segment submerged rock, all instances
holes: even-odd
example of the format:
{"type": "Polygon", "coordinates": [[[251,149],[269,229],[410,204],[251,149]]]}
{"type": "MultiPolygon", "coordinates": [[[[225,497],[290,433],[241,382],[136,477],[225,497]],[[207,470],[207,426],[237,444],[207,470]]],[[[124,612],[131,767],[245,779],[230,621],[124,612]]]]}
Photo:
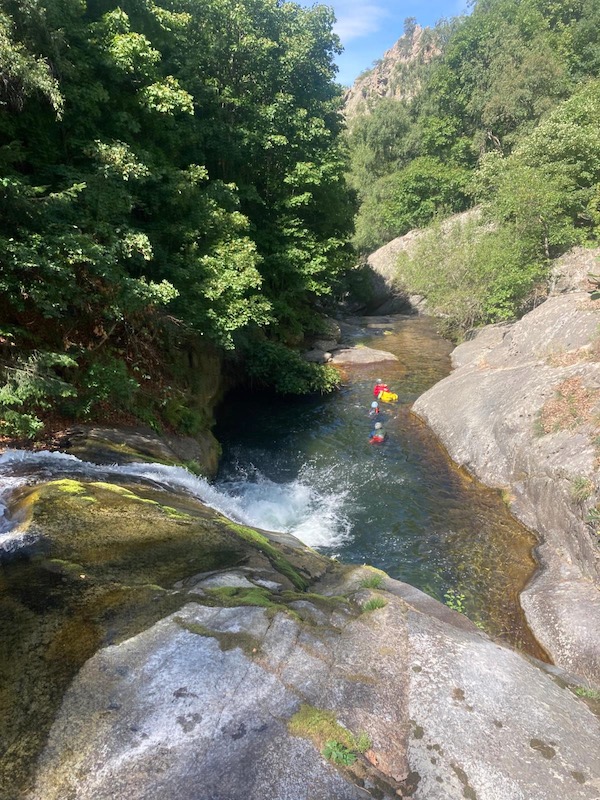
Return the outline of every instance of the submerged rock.
{"type": "Polygon", "coordinates": [[[399,361],[398,357],[393,354],[386,351],[374,349],[364,346],[357,346],[355,347],[346,347],[338,349],[332,356],[331,363],[338,366],[347,365],[356,365],[373,364],[382,363],[388,361],[399,361]]]}

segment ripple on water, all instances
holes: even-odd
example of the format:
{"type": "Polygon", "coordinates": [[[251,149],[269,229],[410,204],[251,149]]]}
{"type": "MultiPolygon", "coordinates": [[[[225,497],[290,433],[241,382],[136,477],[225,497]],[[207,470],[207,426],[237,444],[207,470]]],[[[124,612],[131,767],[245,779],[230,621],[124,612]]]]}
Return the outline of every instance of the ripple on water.
{"type": "MultiPolygon", "coordinates": [[[[442,599],[450,589],[462,596],[469,615],[494,633],[539,655],[543,655],[527,628],[517,597],[536,567],[532,554],[534,537],[509,515],[497,492],[485,489],[453,467],[430,431],[409,413],[415,398],[450,371],[450,344],[437,335],[430,320],[405,318],[377,330],[377,335],[364,334],[355,341],[395,353],[400,361],[346,369],[344,389],[332,397],[284,401],[270,396],[229,399],[219,423],[218,437],[225,447],[219,487],[224,492],[241,465],[251,462],[257,472],[269,479],[274,503],[288,504],[291,515],[285,523],[303,541],[347,562],[369,563],[442,599]],[[373,382],[382,376],[399,395],[398,405],[381,405],[380,419],[389,437],[382,447],[370,446],[367,438],[374,421],[369,415],[373,382]],[[294,481],[314,490],[314,504],[294,504],[294,481]],[[281,482],[288,488],[280,495],[275,487],[281,482]],[[317,507],[322,501],[324,512],[320,521],[317,507]],[[301,514],[295,524],[292,518],[295,511],[301,514]],[[311,539],[313,529],[319,534],[311,539]]],[[[259,515],[253,524],[269,527],[259,515]]],[[[248,494],[245,499],[246,512],[251,499],[248,494]]]]}

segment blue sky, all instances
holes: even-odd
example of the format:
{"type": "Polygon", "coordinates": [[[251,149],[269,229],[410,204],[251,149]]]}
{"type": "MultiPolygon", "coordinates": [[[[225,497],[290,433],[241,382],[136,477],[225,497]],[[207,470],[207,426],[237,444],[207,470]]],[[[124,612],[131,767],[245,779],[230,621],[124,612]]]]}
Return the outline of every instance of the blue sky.
{"type": "MultiPolygon", "coordinates": [[[[322,3],[333,8],[337,21],[335,29],[341,40],[344,47],[344,53],[336,59],[339,67],[338,80],[341,84],[349,86],[362,71],[371,67],[374,61],[382,57],[383,53],[391,47],[403,33],[404,20],[408,17],[414,17],[422,27],[431,26],[441,18],[448,18],[467,12],[467,0],[402,0],[398,2],[391,0],[321,0],[322,3]]],[[[303,4],[313,5],[306,0],[303,4]]]]}

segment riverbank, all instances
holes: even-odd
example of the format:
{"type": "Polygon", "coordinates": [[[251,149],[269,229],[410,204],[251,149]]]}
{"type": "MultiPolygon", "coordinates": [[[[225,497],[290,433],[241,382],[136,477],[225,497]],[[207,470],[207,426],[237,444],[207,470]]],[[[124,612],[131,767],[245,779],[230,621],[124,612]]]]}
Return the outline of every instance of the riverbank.
{"type": "Polygon", "coordinates": [[[600,506],[600,477],[598,467],[598,414],[600,410],[600,364],[597,345],[600,308],[583,286],[597,253],[586,251],[564,259],[556,270],[555,283],[559,291],[516,323],[484,328],[453,352],[454,372],[419,398],[412,410],[432,428],[454,461],[486,484],[502,490],[513,514],[538,535],[540,570],[522,594],[522,604],[532,630],[556,663],[600,683],[600,562],[598,544],[597,510],[600,506]]]}

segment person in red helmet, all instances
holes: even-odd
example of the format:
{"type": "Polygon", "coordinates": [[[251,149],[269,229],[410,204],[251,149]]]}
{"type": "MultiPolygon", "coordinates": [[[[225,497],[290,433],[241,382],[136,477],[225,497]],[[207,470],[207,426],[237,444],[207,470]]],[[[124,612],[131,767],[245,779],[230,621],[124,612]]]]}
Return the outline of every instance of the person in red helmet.
{"type": "Polygon", "coordinates": [[[377,400],[381,392],[385,391],[389,391],[388,385],[381,380],[383,379],[377,379],[376,383],[373,390],[373,395],[377,400]]]}

